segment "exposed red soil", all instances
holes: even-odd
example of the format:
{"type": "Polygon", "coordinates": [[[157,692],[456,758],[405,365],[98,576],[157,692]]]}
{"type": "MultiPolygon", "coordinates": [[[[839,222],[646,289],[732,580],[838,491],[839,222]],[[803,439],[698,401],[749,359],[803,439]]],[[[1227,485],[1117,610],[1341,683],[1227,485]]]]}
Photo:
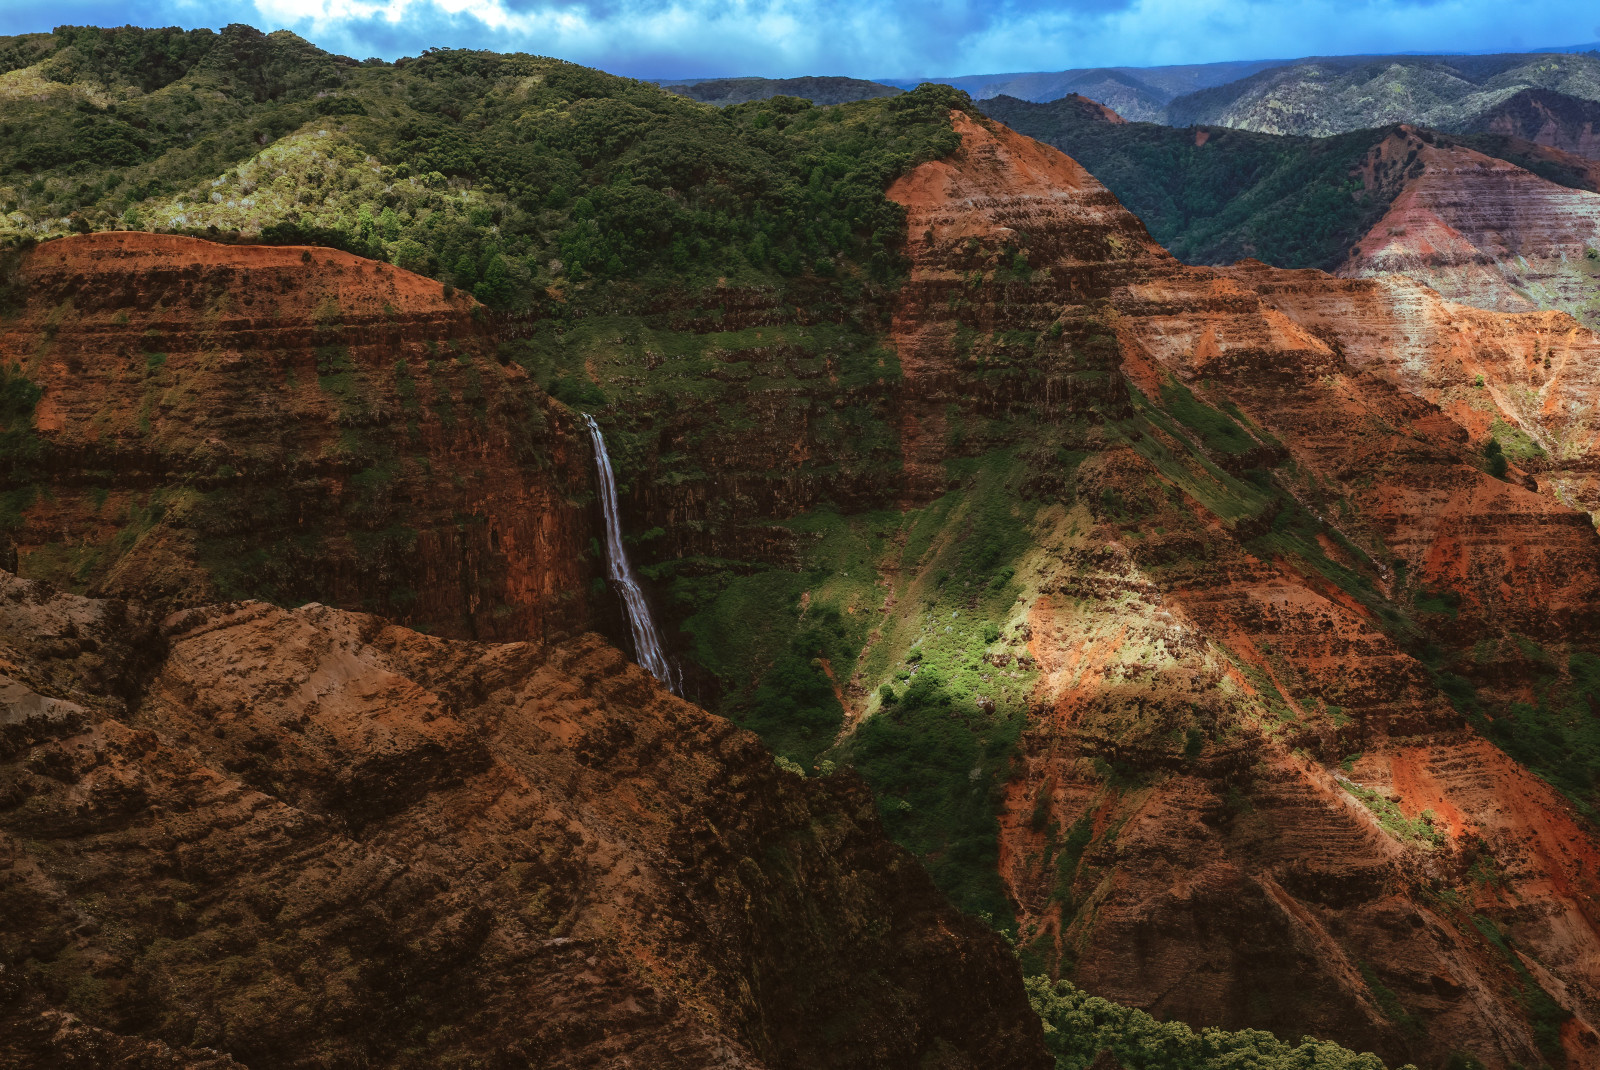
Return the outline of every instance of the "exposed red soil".
{"type": "Polygon", "coordinates": [[[60,239],[27,252],[16,273],[28,301],[17,315],[0,320],[0,358],[43,388],[34,423],[46,449],[42,484],[16,533],[22,572],[86,590],[188,606],[242,593],[372,607],[447,635],[526,636],[579,627],[588,618],[580,597],[594,566],[584,558],[590,518],[570,500],[589,484],[589,451],[561,408],[549,403],[518,367],[501,365],[471,299],[409,272],[328,249],[240,246],[143,233],[107,233],[60,239]]]}
{"type": "MultiPolygon", "coordinates": [[[[1022,921],[1025,961],[1054,965],[1094,992],[1192,1022],[1321,1035],[1398,1060],[1436,1061],[1461,1048],[1497,1066],[1541,1061],[1509,962],[1483,939],[1470,914],[1487,911],[1575,1014],[1567,1044],[1570,1066],[1599,1066],[1600,977],[1592,862],[1600,842],[1565,800],[1470,731],[1370,603],[1288,551],[1257,542],[1274,515],[1223,518],[1133,448],[1106,449],[1096,422],[1132,414],[1104,380],[1061,375],[1056,396],[1029,382],[1040,410],[1088,424],[1084,441],[1101,452],[1078,468],[1076,499],[1095,527],[1046,568],[1029,612],[1030,650],[1041,670],[1020,773],[1007,788],[1000,863],[1022,921]],[[1410,822],[1431,809],[1438,847],[1400,838],[1356,791],[1388,794],[1410,822]],[[1144,512],[1136,526],[1098,505],[1104,487],[1144,512]],[[1085,820],[1089,842],[1065,872],[1062,843],[1085,820]],[[1495,894],[1478,898],[1472,872],[1491,872],[1495,894]],[[1413,1033],[1392,1015],[1394,999],[1422,1028],[1413,1033]],[[1340,760],[1363,755],[1347,776],[1340,760]]],[[[1458,403],[1448,389],[1426,389],[1452,338],[1481,365],[1516,366],[1519,347],[1546,346],[1559,322],[1569,376],[1600,368],[1596,339],[1556,313],[1512,317],[1451,304],[1403,279],[1347,280],[1246,262],[1231,269],[1186,268],[1165,256],[1111,197],[1066,160],[1002,127],[958,117],[964,152],[918,169],[890,189],[907,208],[913,273],[893,325],[911,393],[958,378],[969,365],[960,332],[1042,331],[1033,356],[1045,377],[1058,365],[1105,367],[1088,338],[1114,336],[1117,378],[1154,401],[1180,382],[1213,407],[1235,406],[1260,443],[1236,457],[1214,452],[1196,432],[1139,425],[1178,456],[1198,454],[1230,472],[1268,465],[1320,529],[1314,543],[1383,598],[1440,588],[1460,596],[1454,619],[1435,622],[1449,644],[1516,632],[1556,646],[1593,633],[1600,596],[1600,542],[1587,518],[1539,491],[1484,473],[1477,444],[1500,409],[1458,403]],[[1010,230],[1027,230],[1029,276],[1004,275],[1010,230]]],[[[921,438],[907,443],[930,472],[942,459],[921,438]]]]}
{"type": "Polygon", "coordinates": [[[614,1065],[618,1059],[659,1067],[1044,1067],[1049,1061],[1009,953],[987,927],[953,912],[910,857],[885,840],[864,786],[849,777],[809,780],[781,772],[753,736],[668,694],[596,635],[558,645],[469,643],[427,637],[376,618],[312,605],[292,611],[252,602],[193,609],[154,625],[139,607],[67,596],[0,572],[0,655],[10,688],[57,703],[0,725],[0,1061],[19,1065],[193,1067],[505,1063],[558,1067],[614,1065]]]}
{"type": "Polygon", "coordinates": [[[1550,307],[1567,308],[1583,316],[1591,327],[1600,324],[1591,302],[1599,271],[1584,271],[1587,250],[1600,247],[1600,193],[1562,187],[1520,167],[1458,145],[1435,144],[1417,131],[1406,128],[1379,145],[1369,158],[1369,168],[1390,163],[1405,181],[1386,215],[1360,241],[1339,274],[1355,277],[1386,273],[1403,274],[1425,283],[1447,298],[1492,311],[1527,312],[1550,307]]]}

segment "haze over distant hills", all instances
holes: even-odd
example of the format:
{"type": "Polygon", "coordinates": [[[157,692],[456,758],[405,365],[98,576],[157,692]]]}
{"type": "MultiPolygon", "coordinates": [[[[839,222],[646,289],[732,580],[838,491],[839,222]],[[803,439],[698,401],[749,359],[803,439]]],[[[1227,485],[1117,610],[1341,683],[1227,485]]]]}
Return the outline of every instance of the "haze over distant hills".
{"type": "Polygon", "coordinates": [[[892,85],[846,77],[826,76],[777,79],[744,77],[664,82],[663,87],[676,94],[720,106],[766,99],[779,95],[800,97],[820,106],[897,95],[902,89],[892,85]]]}
{"type": "MultiPolygon", "coordinates": [[[[961,88],[978,101],[1005,96],[1038,104],[1078,95],[1108,106],[1128,120],[1177,126],[1216,125],[1267,133],[1325,136],[1409,121],[1448,131],[1509,133],[1583,155],[1594,154],[1594,116],[1581,102],[1600,103],[1600,47],[1578,45],[1527,53],[1467,55],[1368,55],[1244,61],[1153,67],[1077,68],[1055,72],[1005,73],[926,79],[961,88]]],[[[912,89],[921,79],[864,80],[840,78],[766,79],[731,78],[667,84],[674,92],[721,105],[788,94],[827,104],[882,96],[894,89],[912,89]]]]}

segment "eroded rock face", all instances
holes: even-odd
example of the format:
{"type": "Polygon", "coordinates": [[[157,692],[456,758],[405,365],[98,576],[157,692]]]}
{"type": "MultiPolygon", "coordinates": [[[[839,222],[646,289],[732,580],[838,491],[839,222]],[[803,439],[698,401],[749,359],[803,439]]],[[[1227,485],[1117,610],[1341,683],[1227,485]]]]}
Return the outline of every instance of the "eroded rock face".
{"type": "Polygon", "coordinates": [[[1518,93],[1476,119],[1471,126],[1472,130],[1508,136],[1600,161],[1600,103],[1539,88],[1531,88],[1518,93]]]}
{"type": "Polygon", "coordinates": [[[1441,147],[1407,126],[1371,151],[1367,168],[1400,167],[1407,180],[1385,216],[1360,241],[1339,273],[1353,278],[1389,273],[1405,275],[1432,288],[1445,298],[1484,309],[1511,312],[1557,309],[1569,312],[1592,328],[1600,325],[1600,194],[1558,186],[1520,167],[1460,146],[1441,147]]]}
{"type": "MultiPolygon", "coordinates": [[[[1508,338],[1530,348],[1558,321],[1573,345],[1593,346],[1593,336],[1557,313],[1509,317],[1452,304],[1406,280],[1348,280],[1245,263],[1230,269],[1185,268],[1162,254],[1106,192],[1065,160],[1003,128],[957,119],[964,152],[914,172],[890,190],[908,208],[915,270],[895,323],[909,394],[931,380],[956,397],[973,364],[960,340],[1007,330],[1037,332],[1035,369],[1073,368],[1052,393],[1025,379],[1012,403],[1072,426],[1083,451],[1073,497],[1042,509],[1035,527],[1042,553],[1027,584],[1027,650],[1039,672],[1030,724],[1001,821],[1001,870],[1019,910],[1025,968],[1059,969],[1092,991],[1193,1022],[1322,1035],[1402,1061],[1437,1062],[1459,1049],[1499,1065],[1565,1058],[1574,1066],[1600,1061],[1600,916],[1595,913],[1595,828],[1563,797],[1474,733],[1441,690],[1438,665],[1471,674],[1485,701],[1507,703],[1527,685],[1526,667],[1495,653],[1520,635],[1556,651],[1593,647],[1600,585],[1600,543],[1589,520],[1513,468],[1500,480],[1483,471],[1480,424],[1421,384],[1438,364],[1440,336],[1508,338]],[[998,284],[1015,220],[1027,220],[1028,273],[998,284]],[[1560,1021],[1530,1014],[1535,987],[1551,994],[1560,1021]],[[1391,311],[1408,293],[1432,311],[1417,321],[1391,311]],[[1410,609],[1431,590],[1451,597],[1438,612],[1410,609]],[[975,288],[963,276],[982,264],[993,273],[975,288]]],[[[907,456],[940,439],[907,435],[907,456]]]]}
{"type": "Polygon", "coordinates": [[[595,566],[584,558],[591,518],[580,503],[588,485],[590,456],[565,410],[549,402],[518,367],[501,365],[469,299],[403,270],[328,249],[235,246],[143,233],[105,233],[62,239],[36,247],[11,266],[11,285],[25,300],[0,320],[0,363],[42,391],[32,412],[12,421],[33,429],[33,457],[2,476],[20,521],[14,532],[21,572],[83,590],[182,607],[248,595],[288,602],[313,599],[373,610],[453,636],[520,637],[578,628],[589,618],[580,596],[595,566]]]}
{"type": "Polygon", "coordinates": [[[1596,376],[1600,374],[1600,336],[1556,311],[1501,316],[1450,302],[1417,281],[1394,275],[1344,283],[1317,272],[1276,272],[1243,266],[1230,272],[1248,277],[1261,298],[1335,344],[1350,364],[1365,368],[1441,408],[1476,446],[1496,437],[1513,466],[1532,479],[1546,495],[1592,514],[1600,513],[1600,485],[1596,482],[1597,444],[1596,376]]]}
{"type": "Polygon", "coordinates": [[[138,607],[62,595],[43,585],[0,575],[0,658],[20,685],[77,704],[79,713],[8,734],[0,762],[0,991],[1,1051],[48,1065],[109,1065],[92,1059],[138,1058],[144,1066],[436,1065],[473,1059],[554,1067],[608,1065],[618,1057],[654,1066],[1040,1066],[1048,1062],[1010,954],[987,928],[953,913],[909,856],[884,840],[864,789],[846,777],[813,782],[779,771],[754,737],[673,697],[599,638],[493,646],[431,638],[375,618],[313,605],[290,611],[252,601],[180,611],[155,629],[138,607]]]}
{"type": "Polygon", "coordinates": [[[1103,301],[1122,280],[1174,261],[1106,188],[1063,153],[1021,136],[994,137],[985,125],[957,111],[951,121],[964,140],[960,156],[924,164],[890,185],[888,197],[906,207],[911,274],[896,305],[890,329],[903,374],[898,420],[908,503],[925,502],[945,489],[943,462],[949,455],[944,416],[949,405],[993,415],[1034,413],[1056,421],[1081,417],[1092,423],[1127,412],[1128,400],[1108,319],[1091,315],[1068,317],[1021,353],[992,343],[1009,330],[1039,332],[1055,322],[1063,306],[1103,301]]]}

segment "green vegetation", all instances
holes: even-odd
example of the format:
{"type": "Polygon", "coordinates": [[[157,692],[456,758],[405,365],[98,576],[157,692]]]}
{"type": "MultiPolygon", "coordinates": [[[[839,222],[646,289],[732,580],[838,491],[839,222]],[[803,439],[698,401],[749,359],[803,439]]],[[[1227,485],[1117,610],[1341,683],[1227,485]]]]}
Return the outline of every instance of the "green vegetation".
{"type": "Polygon", "coordinates": [[[877,791],[882,817],[892,836],[922,858],[935,880],[957,905],[1007,926],[1012,913],[999,881],[996,815],[1015,744],[1025,723],[1032,671],[1017,664],[1005,639],[1013,631],[1008,620],[1018,607],[1019,569],[1030,544],[1029,513],[1017,504],[1025,469],[1010,453],[996,453],[949,464],[960,487],[908,518],[899,552],[884,562],[901,578],[894,596],[910,603],[862,659],[866,679],[889,687],[894,700],[881,702],[839,751],[838,760],[854,765],[877,791]]]}
{"type": "Polygon", "coordinates": [[[1174,379],[1162,385],[1161,397],[1165,411],[1181,423],[1196,431],[1209,451],[1222,454],[1239,454],[1260,445],[1235,419],[1219,410],[1205,404],[1195,397],[1191,390],[1174,379]]]}
{"type": "Polygon", "coordinates": [[[1508,464],[1498,440],[1492,437],[1484,445],[1483,452],[1486,472],[1497,478],[1504,479],[1508,469],[1508,464]]]}
{"type": "Polygon", "coordinates": [[[1384,1063],[1372,1053],[1356,1054],[1333,1043],[1306,1037],[1293,1046],[1260,1029],[1231,1031],[1209,1028],[1197,1032],[1181,1021],[1161,1022],[1147,1013],[1087,994],[1066,980],[1051,982],[1048,977],[1036,976],[1025,980],[1031,1004],[1044,1021],[1047,1045],[1055,1057],[1057,1070],[1088,1070],[1104,1052],[1110,1052],[1116,1064],[1133,1070],[1378,1070],[1384,1070],[1384,1063]]]}
{"type": "Polygon", "coordinates": [[[1492,450],[1497,451],[1502,457],[1524,465],[1532,461],[1544,460],[1547,456],[1546,452],[1534,439],[1521,429],[1496,416],[1491,423],[1491,438],[1484,446],[1485,457],[1492,460],[1492,450]]]}
{"type": "Polygon", "coordinates": [[[1401,842],[1431,850],[1448,844],[1447,836],[1436,824],[1437,819],[1432,811],[1424,811],[1416,818],[1406,818],[1396,802],[1374,789],[1341,777],[1341,787],[1372,812],[1385,832],[1401,842]]]}
{"type": "Polygon", "coordinates": [[[1074,157],[1146,224],[1153,238],[1190,263],[1228,263],[1250,256],[1278,266],[1334,268],[1345,259],[1354,240],[1378,223],[1399,187],[1368,190],[1353,172],[1388,131],[1363,131],[1331,138],[1289,137],[1216,127],[1198,131],[1143,123],[1114,124],[1070,98],[1039,105],[1002,96],[981,102],[985,113],[1074,157]]]}
{"type": "Polygon", "coordinates": [[[1559,660],[1529,640],[1512,637],[1521,657],[1531,663],[1534,702],[1514,701],[1492,712],[1483,705],[1470,681],[1449,672],[1440,674],[1441,686],[1456,708],[1465,714],[1475,727],[1514,759],[1563,792],[1590,820],[1600,820],[1600,720],[1594,713],[1600,706],[1600,657],[1581,651],[1570,652],[1563,667],[1559,660]]]}
{"type": "MultiPolygon", "coordinates": [[[[1397,161],[1386,167],[1369,159],[1370,150],[1399,128],[1364,122],[1351,132],[1324,137],[1297,136],[1217,126],[1174,127],[1148,123],[1110,123],[1096,107],[1071,97],[1039,104],[1002,96],[980,102],[984,113],[1064,151],[1086,167],[1173,253],[1189,263],[1224,264],[1249,256],[1280,267],[1335,269],[1346,259],[1353,244],[1376,225],[1419,164],[1397,161]],[[1371,164],[1371,182],[1361,175],[1371,164]]],[[[1513,139],[1489,135],[1442,135],[1426,130],[1423,136],[1441,144],[1461,144],[1530,169],[1558,185],[1593,190],[1594,178],[1587,170],[1548,159],[1513,139]]]]}
{"type": "Polygon", "coordinates": [[[1535,979],[1514,948],[1512,939],[1491,919],[1481,914],[1472,916],[1473,924],[1488,943],[1499,952],[1516,977],[1518,1001],[1528,1015],[1536,1044],[1550,1065],[1559,1069],[1567,1064],[1566,1052],[1560,1036],[1561,1027],[1573,1017],[1572,1012],[1563,1007],[1535,979]]]}
{"type": "Polygon", "coordinates": [[[33,413],[43,393],[42,388],[25,376],[20,365],[7,366],[0,361],[0,485],[5,489],[0,495],[0,533],[20,525],[22,511],[32,503],[38,493],[33,482],[38,476],[38,465],[44,455],[44,444],[33,428],[33,413]]]}
{"type": "Polygon", "coordinates": [[[918,855],[952,900],[970,912],[982,912],[1004,925],[1012,911],[998,880],[997,810],[1009,769],[1009,758],[1025,721],[1021,711],[1000,718],[982,708],[961,703],[934,670],[925,670],[915,675],[904,693],[861,725],[846,751],[850,761],[876,789],[884,822],[891,836],[918,855]]]}
{"type": "Polygon", "coordinates": [[[534,56],[439,50],[391,64],[333,56],[284,31],[268,35],[236,24],[220,32],[74,28],[0,42],[0,67],[40,92],[10,99],[0,134],[0,231],[27,237],[140,224],[201,234],[332,245],[433,275],[497,307],[526,307],[554,285],[620,277],[646,287],[737,277],[849,276],[871,285],[889,282],[899,273],[904,213],[882,196],[886,183],[909,166],[954,149],[947,110],[970,104],[961,92],[936,85],[882,99],[822,108],[789,96],[718,110],[650,85],[534,56]]]}
{"type": "Polygon", "coordinates": [[[1416,1039],[1420,1039],[1426,1033],[1422,1022],[1408,1011],[1393,990],[1382,984],[1375,971],[1368,963],[1357,959],[1357,965],[1364,982],[1380,1008],[1386,1016],[1406,1033],[1416,1039]]]}
{"type": "Polygon", "coordinates": [[[873,785],[889,834],[920,856],[941,888],[963,909],[1006,925],[1012,915],[997,874],[997,809],[1015,744],[1024,723],[1032,672],[1013,659],[1007,622],[1018,603],[1020,559],[1030,545],[1026,514],[1016,503],[1025,468],[1006,452],[955,462],[950,469],[962,487],[911,513],[863,512],[846,517],[828,508],[806,513],[785,525],[812,544],[799,573],[696,558],[673,560],[649,570],[669,590],[668,606],[682,619],[693,663],[720,684],[719,712],[759,733],[780,757],[808,771],[850,764],[873,785]],[[843,694],[860,676],[867,716],[842,743],[835,742],[844,720],[843,694]],[[885,619],[878,612],[887,595],[911,611],[885,619]]]}
{"type": "Polygon", "coordinates": [[[712,79],[691,83],[668,84],[669,91],[707,103],[723,106],[783,96],[800,98],[818,105],[837,104],[857,100],[896,95],[902,90],[880,83],[847,77],[826,76],[777,79],[754,77],[712,79]]]}

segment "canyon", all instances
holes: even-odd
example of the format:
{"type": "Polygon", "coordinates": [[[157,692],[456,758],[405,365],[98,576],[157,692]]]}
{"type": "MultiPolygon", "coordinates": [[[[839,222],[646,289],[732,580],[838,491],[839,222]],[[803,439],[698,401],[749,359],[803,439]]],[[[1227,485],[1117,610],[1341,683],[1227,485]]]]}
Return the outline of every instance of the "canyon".
{"type": "Polygon", "coordinates": [[[230,244],[129,230],[66,237],[7,254],[1,335],[8,574],[0,598],[7,713],[0,787],[3,913],[0,1006],[13,1059],[267,1066],[358,1058],[415,1066],[509,1051],[542,1065],[593,1065],[623,1053],[665,1066],[1049,1065],[1020,974],[1067,977],[1093,993],[1199,1026],[1316,1036],[1417,1066],[1600,1066],[1600,926],[1593,704],[1600,695],[1600,563],[1591,402],[1600,338],[1569,314],[1520,306],[1483,264],[1522,255],[1508,235],[1543,235],[1529,278],[1579,298],[1590,202],[1493,159],[1398,132],[1375,159],[1411,181],[1341,275],[1250,262],[1197,268],[1172,257],[1086,168],[955,101],[943,114],[958,147],[903,169],[885,195],[904,215],[905,279],[881,291],[805,274],[782,289],[737,276],[661,294],[551,285],[531,311],[503,316],[440,281],[329,248],[230,244]],[[613,454],[621,527],[691,698],[763,736],[674,696],[628,660],[582,413],[592,414],[613,454]],[[1527,210],[1511,220],[1468,217],[1474,202],[1527,210]]]}
{"type": "Polygon", "coordinates": [[[1185,268],[1139,237],[1142,228],[1072,161],[1013,134],[956,117],[963,154],[913,171],[889,192],[909,208],[914,270],[900,314],[928,379],[963,365],[943,297],[963,284],[974,258],[1025,238],[1049,273],[997,287],[970,311],[980,335],[1087,316],[1094,298],[1117,338],[1125,401],[1098,422],[1099,451],[1079,465],[1077,499],[1041,510],[1037,535],[1048,547],[1025,584],[1027,652],[1039,670],[1018,774],[1007,784],[1000,867],[1017,904],[1022,947],[1097,993],[1193,1021],[1312,1031],[1398,1058],[1442,1059],[1441,1044],[1513,1062],[1595,1059],[1594,827],[1565,798],[1480,740],[1438,686],[1442,664],[1513,701],[1536,673],[1512,640],[1578,649],[1593,632],[1597,540],[1590,521],[1537,490],[1493,478],[1476,465],[1467,428],[1404,387],[1401,370],[1425,371],[1440,349],[1428,332],[1493,327],[1528,344],[1553,325],[1582,347],[1595,340],[1570,320],[1486,316],[1401,281],[1344,282],[1316,272],[1185,268]],[[1431,652],[1391,608],[1408,588],[1454,591],[1452,619],[1434,628],[1431,652]],[[1563,994],[1560,1027],[1530,1019],[1527,975],[1563,994]],[[1433,302],[1402,321],[1389,287],[1433,302]],[[1471,650],[1486,643],[1501,652],[1474,662],[1471,650]]]}

